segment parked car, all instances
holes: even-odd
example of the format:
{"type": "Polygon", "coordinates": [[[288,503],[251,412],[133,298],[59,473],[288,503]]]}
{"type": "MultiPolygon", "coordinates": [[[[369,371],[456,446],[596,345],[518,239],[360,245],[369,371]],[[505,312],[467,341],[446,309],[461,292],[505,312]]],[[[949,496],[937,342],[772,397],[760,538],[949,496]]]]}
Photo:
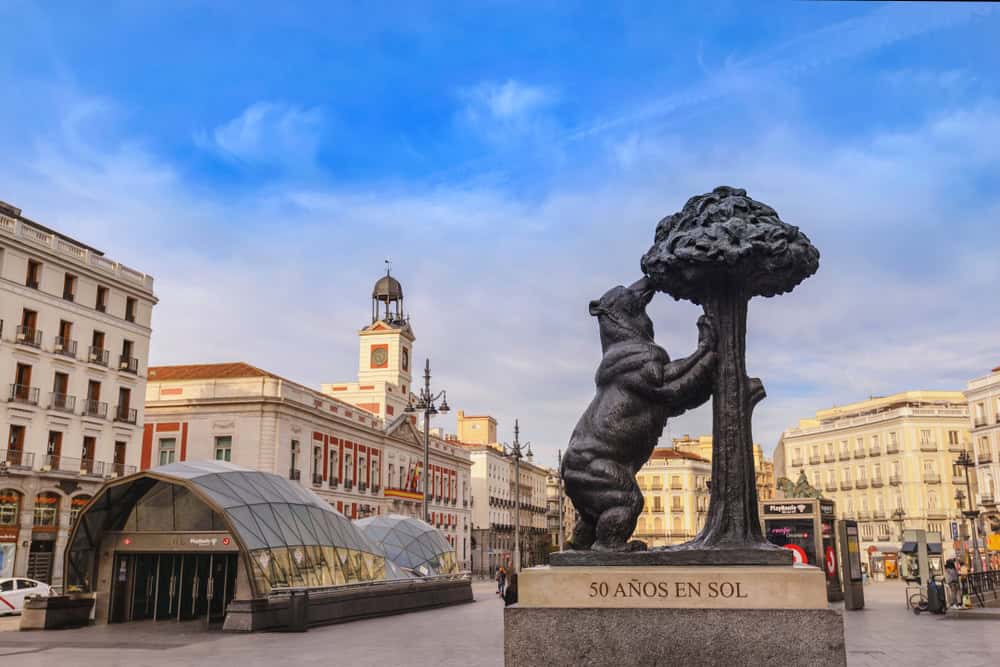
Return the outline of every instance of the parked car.
{"type": "Polygon", "coordinates": [[[42,582],[25,578],[1,578],[0,583],[0,616],[8,614],[18,614],[22,612],[25,599],[30,596],[50,596],[54,594],[52,587],[42,582]]]}

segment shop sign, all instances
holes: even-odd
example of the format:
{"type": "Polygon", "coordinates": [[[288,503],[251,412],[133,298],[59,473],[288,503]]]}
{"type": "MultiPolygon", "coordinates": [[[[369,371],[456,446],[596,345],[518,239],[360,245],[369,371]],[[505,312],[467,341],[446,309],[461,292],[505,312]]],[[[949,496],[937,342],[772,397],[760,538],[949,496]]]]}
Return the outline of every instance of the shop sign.
{"type": "Polygon", "coordinates": [[[1000,551],[1000,533],[995,533],[987,536],[987,549],[994,551],[1000,551]]]}
{"type": "Polygon", "coordinates": [[[0,526],[0,542],[16,542],[18,538],[18,533],[19,529],[18,526],[0,526]]]}
{"type": "Polygon", "coordinates": [[[835,507],[833,501],[825,501],[821,500],[819,503],[820,507],[820,511],[821,515],[828,516],[835,516],[835,507]]]}
{"type": "Polygon", "coordinates": [[[765,514],[794,515],[811,513],[812,507],[810,503],[764,503],[764,510],[765,514]]]}

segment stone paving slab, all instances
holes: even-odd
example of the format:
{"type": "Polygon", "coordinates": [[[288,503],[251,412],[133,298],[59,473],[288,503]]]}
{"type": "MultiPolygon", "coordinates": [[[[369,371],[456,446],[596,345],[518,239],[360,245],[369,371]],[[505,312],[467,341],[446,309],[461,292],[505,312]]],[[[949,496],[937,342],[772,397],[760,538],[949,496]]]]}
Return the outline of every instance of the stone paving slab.
{"type": "MultiPolygon", "coordinates": [[[[503,663],[503,603],[495,594],[495,583],[478,580],[474,585],[475,603],[314,629],[302,634],[259,633],[252,635],[230,635],[210,633],[184,635],[184,646],[165,646],[178,643],[176,628],[164,627],[159,645],[153,645],[152,630],[142,632],[133,626],[114,626],[118,648],[62,646],[64,632],[87,633],[103,629],[91,628],[78,631],[0,632],[0,666],[47,667],[64,663],[76,667],[176,667],[180,665],[209,665],[213,667],[330,667],[338,664],[353,667],[397,665],[401,667],[501,667],[503,663]]],[[[1000,664],[1000,634],[992,623],[961,620],[952,616],[915,615],[905,606],[905,588],[894,581],[865,586],[866,610],[844,613],[849,667],[995,667],[1000,664]]]]}

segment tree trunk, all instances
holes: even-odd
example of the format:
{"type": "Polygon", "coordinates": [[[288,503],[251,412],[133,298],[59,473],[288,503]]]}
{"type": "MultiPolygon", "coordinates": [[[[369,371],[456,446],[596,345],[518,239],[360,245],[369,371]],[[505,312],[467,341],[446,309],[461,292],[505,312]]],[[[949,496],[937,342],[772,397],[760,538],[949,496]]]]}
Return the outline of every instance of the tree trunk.
{"type": "Polygon", "coordinates": [[[713,444],[710,504],[705,526],[693,541],[692,546],[706,547],[767,546],[760,526],[754,462],[751,418],[753,407],[764,396],[763,388],[758,379],[752,380],[747,376],[745,366],[746,326],[749,297],[736,288],[711,295],[703,302],[704,312],[713,319],[716,327],[718,360],[715,373],[713,395],[713,444]]]}

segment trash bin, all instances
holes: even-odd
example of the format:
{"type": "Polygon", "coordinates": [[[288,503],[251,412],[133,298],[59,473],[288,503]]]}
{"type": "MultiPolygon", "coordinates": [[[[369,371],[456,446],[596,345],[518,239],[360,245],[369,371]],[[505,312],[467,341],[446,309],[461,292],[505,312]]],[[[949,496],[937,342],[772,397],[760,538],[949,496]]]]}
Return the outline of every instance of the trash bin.
{"type": "Polygon", "coordinates": [[[940,614],[944,614],[946,610],[945,592],[942,584],[932,579],[928,582],[927,595],[927,608],[931,613],[940,614]]]}
{"type": "Polygon", "coordinates": [[[309,598],[308,591],[291,591],[288,603],[288,621],[284,630],[290,632],[306,632],[308,629],[308,602],[309,598]]]}

